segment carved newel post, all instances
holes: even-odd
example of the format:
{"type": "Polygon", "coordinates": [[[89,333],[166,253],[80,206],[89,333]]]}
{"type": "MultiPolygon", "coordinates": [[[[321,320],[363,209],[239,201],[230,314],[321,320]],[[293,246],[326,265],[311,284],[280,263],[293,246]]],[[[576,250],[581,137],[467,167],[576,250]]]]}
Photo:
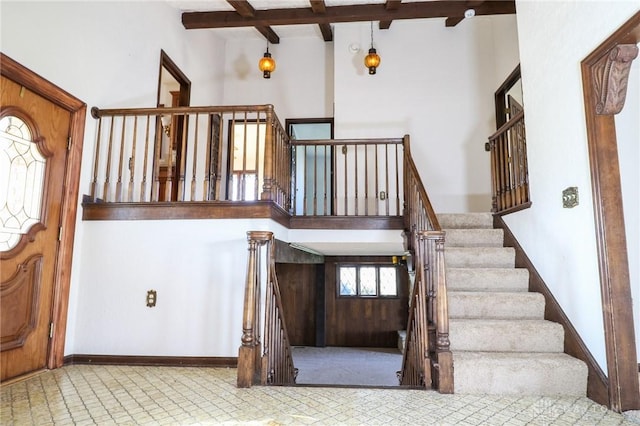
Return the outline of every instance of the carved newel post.
{"type": "Polygon", "coordinates": [[[241,388],[249,387],[261,377],[261,366],[259,362],[260,354],[260,274],[260,257],[259,248],[272,238],[272,233],[267,231],[248,231],[247,235],[248,245],[248,258],[244,300],[242,334],[238,358],[238,367],[237,386],[241,388]]]}

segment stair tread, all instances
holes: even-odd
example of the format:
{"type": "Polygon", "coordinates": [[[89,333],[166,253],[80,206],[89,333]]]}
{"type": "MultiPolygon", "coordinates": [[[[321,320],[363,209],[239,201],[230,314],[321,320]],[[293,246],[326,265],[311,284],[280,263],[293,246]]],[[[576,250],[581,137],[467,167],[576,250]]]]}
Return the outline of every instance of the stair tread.
{"type": "Polygon", "coordinates": [[[486,212],[481,213],[452,213],[438,214],[437,217],[442,228],[493,228],[493,217],[492,213],[486,212]]]}

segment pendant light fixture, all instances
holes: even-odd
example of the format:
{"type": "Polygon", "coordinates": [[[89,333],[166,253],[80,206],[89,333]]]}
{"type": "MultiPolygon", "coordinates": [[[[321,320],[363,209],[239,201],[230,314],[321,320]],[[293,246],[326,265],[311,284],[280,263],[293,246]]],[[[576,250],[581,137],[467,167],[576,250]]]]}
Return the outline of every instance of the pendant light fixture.
{"type": "Polygon", "coordinates": [[[373,45],[373,22],[371,22],[371,48],[370,48],[367,56],[365,57],[364,62],[365,66],[368,68],[370,76],[376,74],[376,69],[379,65],[381,60],[379,55],[377,54],[376,50],[373,45]]]}
{"type": "Polygon", "coordinates": [[[260,60],[258,65],[261,72],[263,72],[263,78],[268,79],[270,78],[271,74],[276,68],[276,63],[269,52],[269,44],[267,39],[267,47],[263,57],[260,60]]]}

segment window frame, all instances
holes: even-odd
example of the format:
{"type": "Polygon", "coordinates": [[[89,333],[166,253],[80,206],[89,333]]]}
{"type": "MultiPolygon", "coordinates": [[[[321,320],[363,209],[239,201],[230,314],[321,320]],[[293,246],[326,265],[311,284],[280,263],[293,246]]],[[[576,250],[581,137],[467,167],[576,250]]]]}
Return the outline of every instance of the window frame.
{"type": "Polygon", "coordinates": [[[397,266],[392,263],[382,263],[378,262],[364,263],[360,262],[356,263],[352,262],[341,262],[336,264],[336,288],[337,298],[350,299],[358,298],[359,299],[400,299],[400,275],[397,270],[397,266]],[[360,271],[361,267],[375,267],[376,271],[376,295],[371,295],[361,294],[360,271]],[[380,295],[380,289],[381,285],[380,280],[380,268],[396,268],[395,280],[396,288],[395,295],[380,295]],[[340,276],[342,268],[346,268],[348,267],[352,267],[356,268],[356,294],[351,295],[341,294],[340,276]]]}

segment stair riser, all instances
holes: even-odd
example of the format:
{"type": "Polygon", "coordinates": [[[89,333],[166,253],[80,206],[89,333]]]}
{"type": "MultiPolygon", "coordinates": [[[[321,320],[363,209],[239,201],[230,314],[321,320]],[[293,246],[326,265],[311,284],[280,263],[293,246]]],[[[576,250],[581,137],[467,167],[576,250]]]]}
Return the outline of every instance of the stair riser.
{"type": "Polygon", "coordinates": [[[450,336],[451,350],[464,351],[503,352],[562,352],[564,347],[564,333],[561,325],[547,321],[523,320],[510,321],[506,320],[472,320],[450,319],[450,336]]]}
{"type": "Polygon", "coordinates": [[[511,248],[445,248],[445,256],[446,266],[449,268],[514,268],[515,264],[515,251],[511,248]]]}
{"type": "Polygon", "coordinates": [[[528,292],[529,275],[527,269],[501,269],[491,268],[487,269],[471,268],[447,268],[447,284],[449,291],[497,291],[528,292]]]}
{"type": "Polygon", "coordinates": [[[545,298],[540,293],[483,293],[461,292],[448,292],[449,314],[451,318],[508,319],[544,319],[545,298]]]}
{"type": "Polygon", "coordinates": [[[587,381],[587,367],[583,362],[568,356],[561,358],[552,357],[535,359],[503,359],[497,360],[489,358],[468,360],[454,354],[454,384],[456,394],[523,395],[570,396],[582,397],[586,396],[587,381]]]}
{"type": "Polygon", "coordinates": [[[446,229],[445,239],[447,247],[503,247],[503,230],[495,229],[446,229]]]}

